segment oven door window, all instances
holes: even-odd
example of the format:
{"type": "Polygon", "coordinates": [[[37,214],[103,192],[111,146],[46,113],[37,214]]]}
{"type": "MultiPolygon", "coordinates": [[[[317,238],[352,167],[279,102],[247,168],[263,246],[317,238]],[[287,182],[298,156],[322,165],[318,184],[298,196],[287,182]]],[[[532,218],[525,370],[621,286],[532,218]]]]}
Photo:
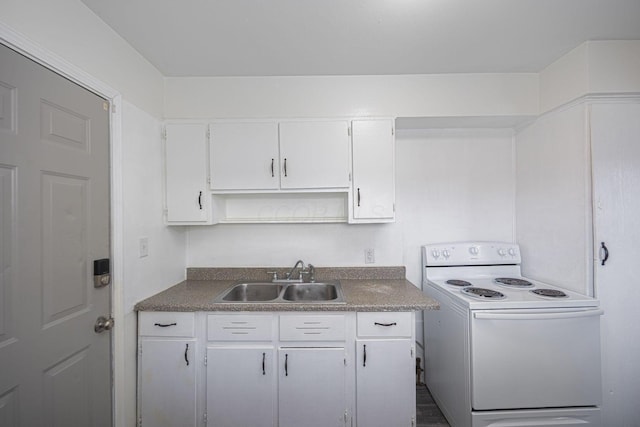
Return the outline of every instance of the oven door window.
{"type": "Polygon", "coordinates": [[[603,312],[598,309],[573,309],[478,310],[471,312],[471,372],[472,406],[473,410],[482,410],[592,406],[601,404],[600,339],[600,316],[603,312]]]}

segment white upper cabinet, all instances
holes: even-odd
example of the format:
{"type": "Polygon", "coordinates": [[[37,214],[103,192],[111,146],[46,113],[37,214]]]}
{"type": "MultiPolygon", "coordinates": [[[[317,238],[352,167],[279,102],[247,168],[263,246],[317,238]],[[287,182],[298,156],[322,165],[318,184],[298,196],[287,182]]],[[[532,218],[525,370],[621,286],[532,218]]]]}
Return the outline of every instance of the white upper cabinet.
{"type": "Polygon", "coordinates": [[[392,119],[380,120],[353,120],[352,125],[353,184],[352,193],[352,206],[350,218],[350,222],[382,222],[393,221],[395,217],[394,148],[394,129],[392,119]]]}
{"type": "Polygon", "coordinates": [[[210,222],[210,197],[207,186],[207,146],[206,139],[207,129],[205,124],[193,124],[182,123],[178,124],[167,124],[165,130],[166,204],[166,219],[168,223],[177,224],[205,224],[210,222]]]}
{"type": "Polygon", "coordinates": [[[287,189],[348,188],[350,184],[349,175],[349,121],[298,121],[294,122],[280,122],[281,189],[287,189]]]}
{"type": "Polygon", "coordinates": [[[278,124],[274,122],[224,122],[210,124],[210,148],[211,190],[278,190],[280,183],[280,167],[278,137],[278,124]]]}

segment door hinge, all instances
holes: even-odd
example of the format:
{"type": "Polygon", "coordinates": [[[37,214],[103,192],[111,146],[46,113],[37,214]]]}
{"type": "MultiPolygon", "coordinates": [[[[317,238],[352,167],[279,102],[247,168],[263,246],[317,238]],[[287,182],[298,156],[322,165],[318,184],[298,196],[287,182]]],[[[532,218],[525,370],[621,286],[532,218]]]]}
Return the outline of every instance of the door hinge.
{"type": "Polygon", "coordinates": [[[138,427],[142,427],[142,419],[140,416],[138,419],[138,427]]]}
{"type": "Polygon", "coordinates": [[[161,138],[162,137],[165,141],[167,138],[167,132],[166,127],[163,127],[162,134],[161,138]]]}
{"type": "Polygon", "coordinates": [[[346,425],[348,418],[348,410],[345,410],[344,413],[344,421],[346,425]]]}
{"type": "Polygon", "coordinates": [[[351,128],[349,125],[347,129],[348,136],[351,136],[352,134],[351,128]]]}
{"type": "Polygon", "coordinates": [[[391,130],[391,134],[393,137],[394,133],[394,128],[392,125],[391,130]]]}
{"type": "Polygon", "coordinates": [[[203,420],[204,424],[207,424],[207,413],[206,411],[203,415],[203,420]]]}
{"type": "Polygon", "coordinates": [[[410,355],[413,360],[414,354],[414,347],[412,346],[410,351],[410,355]]]}
{"type": "Polygon", "coordinates": [[[396,206],[394,202],[392,206],[393,206],[393,211],[395,214],[396,210],[396,206]]]}
{"type": "Polygon", "coordinates": [[[415,417],[412,417],[411,420],[411,426],[413,427],[417,424],[415,424],[416,420],[415,422],[415,417]]]}
{"type": "Polygon", "coordinates": [[[209,126],[207,129],[207,137],[210,141],[211,137],[211,130],[209,126]]]}
{"type": "Polygon", "coordinates": [[[352,175],[353,174],[349,173],[349,182],[353,181],[352,180],[352,175]]]}
{"type": "Polygon", "coordinates": [[[204,366],[207,366],[208,360],[207,361],[207,357],[205,354],[204,359],[204,366]]]}

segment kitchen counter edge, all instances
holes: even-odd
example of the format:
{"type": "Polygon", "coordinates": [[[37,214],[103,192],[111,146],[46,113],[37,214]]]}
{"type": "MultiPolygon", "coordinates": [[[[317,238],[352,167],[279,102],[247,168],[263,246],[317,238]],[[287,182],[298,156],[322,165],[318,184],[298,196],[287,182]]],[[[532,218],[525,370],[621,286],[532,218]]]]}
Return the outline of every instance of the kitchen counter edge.
{"type": "Polygon", "coordinates": [[[341,304],[313,303],[261,303],[214,303],[216,297],[239,281],[237,280],[186,280],[172,287],[138,303],[134,307],[134,311],[161,311],[184,312],[206,311],[239,312],[267,311],[271,312],[304,311],[347,311],[364,312],[387,311],[415,311],[439,309],[439,302],[423,294],[421,290],[408,280],[404,279],[347,279],[340,280],[346,302],[341,304]]]}

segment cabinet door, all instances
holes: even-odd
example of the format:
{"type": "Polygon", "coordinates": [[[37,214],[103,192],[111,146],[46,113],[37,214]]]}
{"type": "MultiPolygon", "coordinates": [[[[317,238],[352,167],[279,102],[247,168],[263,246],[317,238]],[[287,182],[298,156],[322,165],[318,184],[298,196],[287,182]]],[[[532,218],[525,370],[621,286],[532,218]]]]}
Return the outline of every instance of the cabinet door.
{"type": "Polygon", "coordinates": [[[139,415],[142,426],[159,427],[190,426],[196,426],[196,392],[195,357],[196,339],[180,340],[142,338],[141,342],[140,367],[140,386],[139,415]]]}
{"type": "Polygon", "coordinates": [[[393,124],[391,120],[357,120],[352,122],[353,187],[353,199],[352,220],[394,219],[395,188],[394,179],[394,147],[393,124]]]}
{"type": "Polygon", "coordinates": [[[206,133],[206,124],[166,124],[165,162],[166,170],[166,196],[167,222],[200,223],[206,223],[209,217],[209,210],[210,200],[207,196],[206,133]]]}
{"type": "Polygon", "coordinates": [[[280,348],[278,368],[279,372],[279,427],[328,427],[345,425],[346,400],[345,381],[345,348],[280,348]]]}
{"type": "Polygon", "coordinates": [[[211,124],[210,145],[211,190],[249,190],[278,189],[280,181],[278,149],[278,124],[274,122],[257,122],[253,123],[242,122],[238,123],[219,123],[211,124]]]}
{"type": "Polygon", "coordinates": [[[602,426],[638,425],[638,402],[640,394],[640,366],[637,362],[640,358],[640,340],[629,338],[638,335],[638,326],[630,319],[635,319],[640,292],[637,263],[640,258],[640,140],[640,104],[623,102],[619,104],[596,104],[591,106],[591,133],[593,172],[594,216],[595,228],[594,245],[596,294],[605,313],[601,320],[602,334],[602,371],[603,387],[602,426]],[[602,243],[608,248],[610,255],[606,260],[602,243]]]}
{"type": "Polygon", "coordinates": [[[357,426],[366,427],[411,426],[415,418],[415,362],[413,358],[411,339],[399,339],[397,340],[357,340],[356,363],[356,381],[357,395],[356,399],[357,415],[357,426]]]}
{"type": "Polygon", "coordinates": [[[251,347],[231,347],[217,348],[211,347],[207,349],[207,418],[215,427],[234,427],[241,426],[264,427],[276,425],[275,413],[276,387],[274,381],[274,349],[271,345],[251,347]]]}
{"type": "Polygon", "coordinates": [[[280,122],[281,189],[343,188],[349,188],[349,130],[347,121],[320,121],[316,122],[280,122]]]}

